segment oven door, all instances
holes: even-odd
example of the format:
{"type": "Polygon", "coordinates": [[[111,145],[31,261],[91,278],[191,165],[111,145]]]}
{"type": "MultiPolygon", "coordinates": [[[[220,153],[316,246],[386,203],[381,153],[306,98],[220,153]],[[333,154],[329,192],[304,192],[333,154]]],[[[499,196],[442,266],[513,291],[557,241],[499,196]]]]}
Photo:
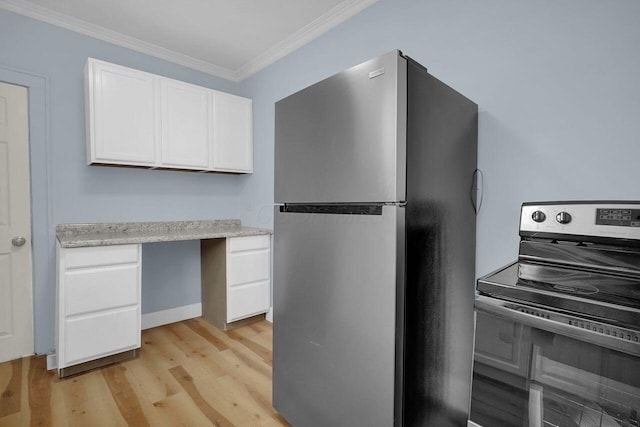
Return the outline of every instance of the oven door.
{"type": "Polygon", "coordinates": [[[630,341],[622,340],[551,320],[539,315],[513,310],[504,301],[480,295],[476,301],[476,334],[472,391],[469,426],[496,427],[549,427],[554,426],[639,427],[640,397],[640,348],[632,336],[630,341]]]}

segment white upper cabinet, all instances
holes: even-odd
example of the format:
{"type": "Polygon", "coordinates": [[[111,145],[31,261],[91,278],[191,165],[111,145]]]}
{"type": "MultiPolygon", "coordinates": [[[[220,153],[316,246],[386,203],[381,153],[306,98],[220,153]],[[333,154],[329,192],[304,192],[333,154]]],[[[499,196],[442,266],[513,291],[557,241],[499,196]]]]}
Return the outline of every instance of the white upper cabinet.
{"type": "Polygon", "coordinates": [[[169,79],[163,79],[159,82],[161,87],[162,129],[162,151],[161,166],[194,169],[205,170],[210,168],[210,156],[211,134],[210,123],[211,95],[209,91],[197,86],[169,79]]]}
{"type": "Polygon", "coordinates": [[[244,173],[251,173],[253,165],[252,100],[89,58],[87,62],[86,73],[87,155],[89,164],[108,164],[244,173]]]}
{"type": "Polygon", "coordinates": [[[214,139],[213,166],[215,170],[253,172],[253,146],[252,123],[252,100],[216,91],[214,95],[214,139]]]}
{"type": "Polygon", "coordinates": [[[155,81],[151,74],[98,61],[89,60],[87,64],[85,83],[88,143],[88,162],[154,166],[156,162],[155,148],[157,138],[156,99],[155,81]]]}

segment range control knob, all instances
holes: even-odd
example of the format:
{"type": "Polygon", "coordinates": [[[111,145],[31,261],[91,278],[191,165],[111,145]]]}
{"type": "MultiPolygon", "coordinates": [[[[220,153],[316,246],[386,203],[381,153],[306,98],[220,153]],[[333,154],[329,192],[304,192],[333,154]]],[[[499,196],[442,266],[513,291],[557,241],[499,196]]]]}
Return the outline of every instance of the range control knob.
{"type": "Polygon", "coordinates": [[[556,221],[561,224],[567,224],[571,222],[572,218],[570,214],[568,212],[562,211],[563,212],[559,212],[556,216],[556,221]]]}
{"type": "Polygon", "coordinates": [[[544,222],[546,220],[546,216],[544,212],[539,210],[538,210],[534,212],[533,212],[531,218],[532,216],[533,221],[540,223],[544,222]]]}

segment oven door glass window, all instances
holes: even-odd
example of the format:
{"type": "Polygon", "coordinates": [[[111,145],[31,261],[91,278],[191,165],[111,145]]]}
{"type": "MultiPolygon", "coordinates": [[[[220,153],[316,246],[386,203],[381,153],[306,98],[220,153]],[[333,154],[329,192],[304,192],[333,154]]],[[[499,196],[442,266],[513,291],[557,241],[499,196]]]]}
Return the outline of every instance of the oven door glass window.
{"type": "Polygon", "coordinates": [[[555,427],[639,427],[640,397],[640,355],[632,355],[523,324],[516,320],[477,310],[476,338],[470,419],[483,427],[555,427]]]}

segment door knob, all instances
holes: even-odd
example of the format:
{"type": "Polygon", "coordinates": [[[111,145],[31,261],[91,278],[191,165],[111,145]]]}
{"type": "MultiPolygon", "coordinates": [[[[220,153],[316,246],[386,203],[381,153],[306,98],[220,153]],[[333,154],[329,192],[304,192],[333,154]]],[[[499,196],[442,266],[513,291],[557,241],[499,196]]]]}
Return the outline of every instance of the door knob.
{"type": "Polygon", "coordinates": [[[26,242],[26,240],[24,237],[20,236],[16,237],[15,236],[12,240],[12,244],[17,247],[23,246],[26,242]]]}

